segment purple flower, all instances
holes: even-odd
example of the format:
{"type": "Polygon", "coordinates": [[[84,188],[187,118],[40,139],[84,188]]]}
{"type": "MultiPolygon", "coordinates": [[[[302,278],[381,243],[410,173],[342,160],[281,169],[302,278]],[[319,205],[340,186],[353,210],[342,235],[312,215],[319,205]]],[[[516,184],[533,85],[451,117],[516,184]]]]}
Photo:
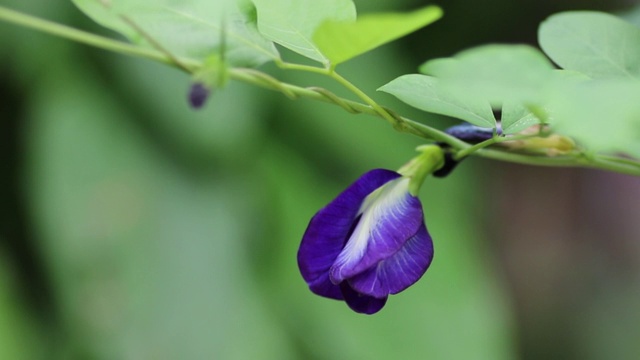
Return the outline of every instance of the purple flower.
{"type": "Polygon", "coordinates": [[[372,314],[377,312],[385,305],[388,295],[399,293],[414,283],[425,273],[433,257],[433,244],[424,222],[421,202],[409,192],[410,179],[393,171],[378,169],[366,173],[312,218],[304,235],[298,253],[298,262],[301,273],[313,293],[325,297],[345,301],[350,308],[359,313],[372,314]]]}

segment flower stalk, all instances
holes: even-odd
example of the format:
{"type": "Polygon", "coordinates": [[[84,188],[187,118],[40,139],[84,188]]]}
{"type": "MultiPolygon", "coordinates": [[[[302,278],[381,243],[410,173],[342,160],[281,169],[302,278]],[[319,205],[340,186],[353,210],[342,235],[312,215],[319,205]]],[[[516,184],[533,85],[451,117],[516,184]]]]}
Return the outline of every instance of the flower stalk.
{"type": "Polygon", "coordinates": [[[415,149],[421,153],[398,170],[398,173],[405,177],[410,179],[409,186],[409,193],[413,196],[418,196],[419,190],[427,176],[443,167],[445,161],[444,158],[444,152],[440,146],[436,145],[423,145],[415,149]]]}

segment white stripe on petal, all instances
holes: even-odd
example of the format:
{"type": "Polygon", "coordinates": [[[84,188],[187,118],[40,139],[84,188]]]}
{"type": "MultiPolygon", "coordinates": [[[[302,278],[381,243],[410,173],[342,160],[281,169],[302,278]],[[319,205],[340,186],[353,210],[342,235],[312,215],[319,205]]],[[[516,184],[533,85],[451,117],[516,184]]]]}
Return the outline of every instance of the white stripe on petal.
{"type": "Polygon", "coordinates": [[[338,283],[344,280],[343,274],[343,270],[347,268],[351,268],[362,259],[369,245],[370,240],[377,235],[380,230],[381,219],[385,216],[387,221],[395,222],[404,220],[397,217],[404,212],[398,208],[406,207],[405,203],[408,195],[409,179],[402,177],[390,181],[373,192],[366,197],[360,209],[361,218],[344,248],[336,260],[332,268],[331,277],[333,282],[338,283]]]}

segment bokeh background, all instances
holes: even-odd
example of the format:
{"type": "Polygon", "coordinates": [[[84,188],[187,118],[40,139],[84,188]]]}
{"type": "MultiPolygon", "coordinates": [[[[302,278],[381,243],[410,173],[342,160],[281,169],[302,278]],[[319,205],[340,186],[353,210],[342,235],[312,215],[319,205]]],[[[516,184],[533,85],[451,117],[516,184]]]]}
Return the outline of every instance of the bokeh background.
{"type": "MultiPolygon", "coordinates": [[[[0,359],[629,359],[640,359],[640,178],[581,169],[545,169],[471,159],[445,180],[429,179],[421,192],[428,225],[437,249],[432,267],[418,284],[390,299],[385,309],[372,317],[353,313],[342,303],[313,296],[299,275],[294,257],[309,218],[359,175],[372,168],[396,169],[413,156],[420,139],[395,132],[379,118],[348,114],[330,105],[304,100],[292,101],[279,94],[235,82],[215,93],[203,111],[192,111],[185,102],[190,79],[176,70],[144,60],[117,55],[0,22],[0,307],[0,359]]],[[[576,0],[471,1],[442,0],[445,17],[434,25],[341,66],[340,72],[382,103],[413,118],[443,129],[456,121],[418,112],[374,90],[399,75],[414,72],[423,61],[487,42],[535,43],[537,24],[553,12],[570,9],[633,10],[634,1],[576,0]]],[[[86,30],[117,37],[86,19],[70,2],[3,0],[2,5],[86,30]]],[[[355,0],[359,11],[407,10],[428,4],[417,0],[355,0]]],[[[335,85],[319,77],[285,73],[267,65],[261,69],[295,84],[323,86],[342,93],[335,85]]]]}

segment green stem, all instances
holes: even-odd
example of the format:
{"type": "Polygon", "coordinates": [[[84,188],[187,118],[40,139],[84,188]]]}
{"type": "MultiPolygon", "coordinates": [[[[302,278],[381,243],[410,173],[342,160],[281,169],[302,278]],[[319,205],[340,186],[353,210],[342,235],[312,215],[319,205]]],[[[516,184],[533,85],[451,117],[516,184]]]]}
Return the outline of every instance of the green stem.
{"type": "Polygon", "coordinates": [[[608,171],[621,173],[629,175],[640,176],[640,164],[637,163],[633,164],[627,164],[618,162],[614,162],[600,156],[596,156],[594,159],[582,165],[589,168],[604,170],[608,171]]]}
{"type": "MultiPolygon", "coordinates": [[[[400,126],[395,129],[398,131],[405,132],[413,134],[426,139],[447,144],[457,149],[465,149],[472,146],[467,143],[442,131],[402,116],[398,116],[391,112],[392,116],[397,116],[401,121],[400,126]]],[[[376,115],[380,117],[380,114],[376,113],[376,115]]]]}
{"type": "MultiPolygon", "coordinates": [[[[334,104],[339,106],[352,113],[362,113],[382,117],[381,113],[371,106],[353,101],[341,98],[325,89],[315,88],[306,88],[286,83],[281,82],[274,78],[255,69],[234,68],[229,70],[229,75],[233,79],[265,88],[281,92],[291,98],[303,97],[334,104]]],[[[445,143],[457,149],[464,149],[470,146],[470,145],[439,130],[395,114],[386,110],[386,114],[398,119],[401,125],[396,130],[408,133],[427,139],[445,143]]]]}
{"type": "MultiPolygon", "coordinates": [[[[140,57],[174,66],[177,66],[172,60],[165,55],[155,50],[143,48],[107,38],[46,20],[11,10],[0,6],[0,20],[61,37],[67,39],[117,53],[131,56],[140,57]]],[[[198,67],[200,63],[192,59],[180,59],[180,62],[191,67],[198,67]]]]}
{"type": "Polygon", "coordinates": [[[315,73],[328,76],[349,90],[373,109],[384,119],[396,128],[400,127],[403,121],[401,117],[394,116],[387,110],[381,106],[360,89],[339,74],[332,68],[323,68],[305,65],[287,63],[279,61],[275,63],[282,69],[302,71],[315,73]]]}
{"type": "MultiPolygon", "coordinates": [[[[285,70],[294,70],[315,73],[331,77],[352,92],[362,100],[369,105],[369,114],[378,116],[388,121],[397,131],[409,133],[427,139],[445,143],[455,148],[465,148],[469,146],[468,144],[439,130],[403,117],[381,106],[354,85],[338,74],[332,69],[323,68],[305,65],[286,63],[276,59],[276,65],[285,70]]],[[[355,112],[350,108],[344,106],[337,101],[332,101],[350,112],[355,112]]],[[[339,99],[335,94],[330,96],[339,99]]],[[[322,92],[327,93],[327,90],[322,89],[322,92]]]]}
{"type": "Polygon", "coordinates": [[[379,116],[386,120],[395,128],[400,130],[402,127],[401,125],[403,121],[402,118],[392,116],[390,112],[385,109],[376,102],[365,93],[346,79],[333,70],[329,71],[328,75],[346,88],[357,96],[367,104],[373,108],[379,116]]]}
{"type": "Polygon", "coordinates": [[[523,140],[534,138],[540,135],[536,134],[531,135],[527,134],[525,135],[521,135],[501,136],[495,135],[491,138],[481,142],[457,152],[454,157],[454,160],[459,161],[464,158],[480,150],[492,145],[505,142],[523,140]]]}
{"type": "Polygon", "coordinates": [[[306,65],[290,63],[284,62],[278,59],[279,60],[275,60],[276,65],[282,69],[288,70],[292,70],[308,72],[315,73],[323,75],[328,75],[329,73],[327,69],[323,68],[306,65]]]}
{"type": "Polygon", "coordinates": [[[599,158],[604,161],[611,162],[628,165],[640,169],[640,162],[631,159],[612,156],[606,155],[600,155],[599,158]]]}
{"type": "Polygon", "coordinates": [[[462,150],[457,152],[454,156],[454,160],[459,161],[464,158],[484,148],[494,144],[498,142],[499,137],[493,137],[489,139],[481,142],[462,150]]]}
{"type": "Polygon", "coordinates": [[[552,167],[580,167],[610,171],[635,176],[640,176],[640,168],[637,164],[631,165],[617,163],[604,159],[599,156],[589,160],[579,156],[569,156],[547,157],[525,155],[503,151],[487,149],[483,149],[473,154],[486,158],[519,164],[552,167]]]}

